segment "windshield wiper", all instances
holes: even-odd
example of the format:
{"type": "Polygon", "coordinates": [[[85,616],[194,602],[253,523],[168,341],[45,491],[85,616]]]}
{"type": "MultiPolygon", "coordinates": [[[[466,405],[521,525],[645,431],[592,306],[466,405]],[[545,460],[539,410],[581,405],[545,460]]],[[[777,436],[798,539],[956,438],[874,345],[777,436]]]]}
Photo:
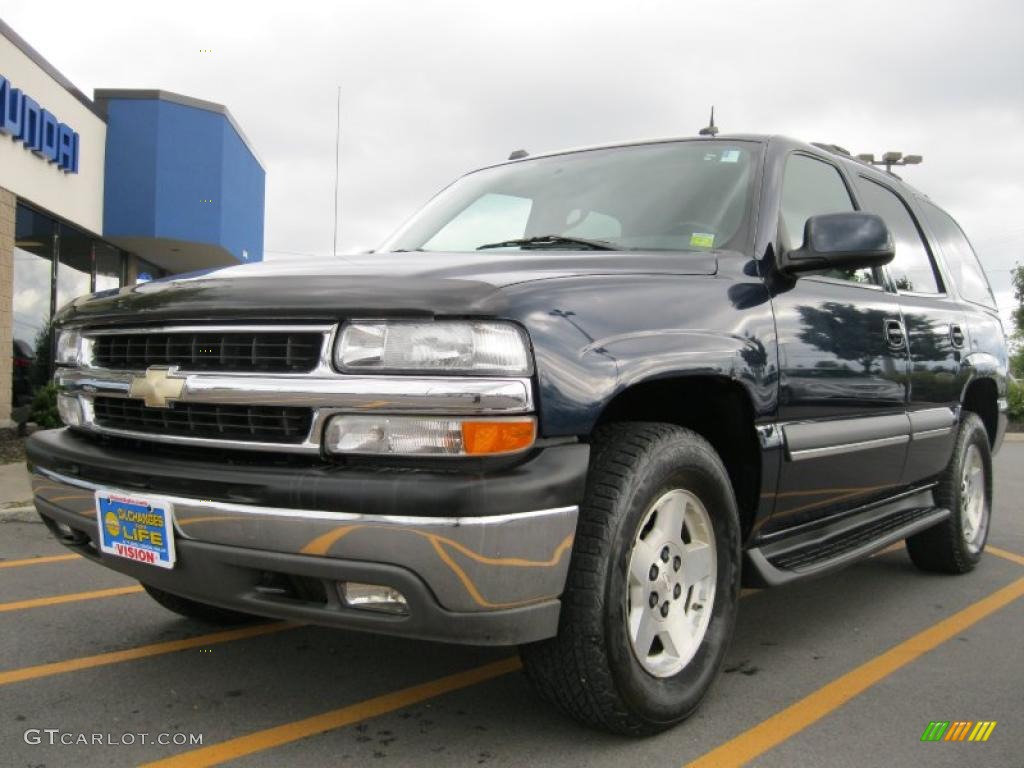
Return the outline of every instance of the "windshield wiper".
{"type": "Polygon", "coordinates": [[[509,240],[481,245],[475,250],[481,250],[508,247],[525,246],[534,246],[543,247],[547,246],[568,245],[583,246],[595,250],[619,250],[616,246],[606,241],[581,238],[552,234],[509,240]]]}

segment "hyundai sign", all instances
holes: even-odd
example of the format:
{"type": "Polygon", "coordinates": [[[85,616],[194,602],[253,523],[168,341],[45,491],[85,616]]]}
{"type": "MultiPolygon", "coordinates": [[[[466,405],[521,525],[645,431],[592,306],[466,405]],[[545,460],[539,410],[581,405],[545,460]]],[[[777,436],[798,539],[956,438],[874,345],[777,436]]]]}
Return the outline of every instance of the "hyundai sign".
{"type": "Polygon", "coordinates": [[[13,139],[22,143],[24,147],[57,166],[66,173],[78,173],[79,145],[79,134],[65,124],[58,121],[55,116],[41,106],[32,98],[15,87],[0,74],[0,133],[10,135],[13,139]]]}

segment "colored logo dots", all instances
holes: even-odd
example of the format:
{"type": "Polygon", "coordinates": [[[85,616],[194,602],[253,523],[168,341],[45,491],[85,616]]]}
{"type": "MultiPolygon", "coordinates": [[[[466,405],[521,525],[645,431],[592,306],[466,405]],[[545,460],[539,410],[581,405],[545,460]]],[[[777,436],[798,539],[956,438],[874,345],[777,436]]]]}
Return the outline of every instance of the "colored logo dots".
{"type": "Polygon", "coordinates": [[[922,735],[920,741],[925,742],[948,741],[962,741],[983,742],[988,740],[997,723],[996,721],[937,721],[931,721],[922,735]]]}

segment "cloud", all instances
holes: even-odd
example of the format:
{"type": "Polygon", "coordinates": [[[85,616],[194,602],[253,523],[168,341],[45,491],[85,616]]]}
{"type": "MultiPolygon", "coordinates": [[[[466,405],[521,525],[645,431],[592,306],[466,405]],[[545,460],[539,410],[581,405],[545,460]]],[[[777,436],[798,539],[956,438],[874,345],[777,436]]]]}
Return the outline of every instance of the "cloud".
{"type": "Polygon", "coordinates": [[[725,131],[778,132],[877,154],[890,149],[923,154],[924,165],[905,169],[904,177],[953,213],[974,240],[1000,297],[1008,291],[1009,269],[1024,245],[1019,213],[1024,209],[1024,48],[1024,6],[1011,0],[835,4],[817,2],[699,3],[658,0],[481,2],[477,0],[304,2],[235,4],[203,2],[154,3],[49,1],[44,15],[31,0],[7,2],[5,20],[80,87],[161,87],[229,105],[267,166],[266,257],[287,259],[291,253],[327,256],[333,247],[335,88],[342,88],[340,250],[373,248],[440,187],[467,170],[501,160],[513,149],[546,150],[633,138],[692,134],[705,123],[711,103],[725,131]]]}

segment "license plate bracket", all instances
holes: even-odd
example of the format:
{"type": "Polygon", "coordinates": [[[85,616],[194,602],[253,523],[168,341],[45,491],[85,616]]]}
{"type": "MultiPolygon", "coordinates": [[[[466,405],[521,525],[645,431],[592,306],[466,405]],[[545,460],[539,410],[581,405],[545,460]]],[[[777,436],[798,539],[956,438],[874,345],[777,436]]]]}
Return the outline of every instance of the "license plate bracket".
{"type": "Polygon", "coordinates": [[[96,511],[100,534],[100,548],[103,553],[143,564],[167,569],[174,568],[175,558],[172,504],[166,499],[110,490],[96,490],[95,495],[96,511]]]}

